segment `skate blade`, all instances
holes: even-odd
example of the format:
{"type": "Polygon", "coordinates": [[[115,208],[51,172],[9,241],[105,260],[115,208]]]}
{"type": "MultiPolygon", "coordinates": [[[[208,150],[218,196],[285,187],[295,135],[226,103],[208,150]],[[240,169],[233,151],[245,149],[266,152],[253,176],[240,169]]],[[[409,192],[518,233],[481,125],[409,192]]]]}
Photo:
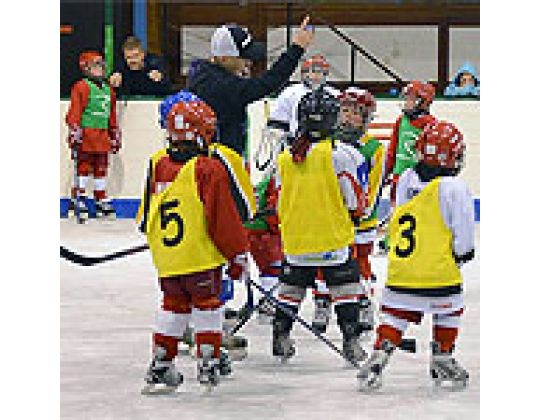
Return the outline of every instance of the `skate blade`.
{"type": "Polygon", "coordinates": [[[141,391],[142,396],[143,395],[169,395],[173,394],[177,391],[177,387],[175,386],[171,386],[163,384],[146,384],[141,391]]]}
{"type": "Polygon", "coordinates": [[[456,392],[462,391],[468,387],[468,380],[457,382],[450,381],[446,380],[441,380],[443,381],[435,381],[434,384],[436,388],[436,389],[440,389],[445,391],[456,392]]]}
{"type": "Polygon", "coordinates": [[[372,379],[362,380],[358,380],[358,391],[364,393],[373,393],[379,390],[382,386],[382,382],[377,380],[376,378],[370,378],[372,379]]]}

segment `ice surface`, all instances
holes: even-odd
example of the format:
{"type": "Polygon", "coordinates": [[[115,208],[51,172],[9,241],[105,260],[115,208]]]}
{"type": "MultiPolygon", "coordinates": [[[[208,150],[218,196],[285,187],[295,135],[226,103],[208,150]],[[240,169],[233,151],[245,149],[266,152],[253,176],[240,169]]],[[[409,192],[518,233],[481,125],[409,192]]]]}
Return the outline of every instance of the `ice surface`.
{"type": "MultiPolygon", "coordinates": [[[[298,420],[341,419],[457,419],[462,420],[479,418],[480,362],[479,320],[480,314],[479,256],[464,268],[467,307],[463,320],[463,328],[457,343],[456,356],[471,375],[469,389],[458,393],[433,389],[428,372],[428,346],[431,324],[427,319],[418,327],[411,327],[406,336],[417,336],[420,351],[414,355],[397,351],[385,372],[383,388],[375,395],[365,395],[356,390],[355,370],[344,368],[343,360],[299,325],[295,325],[292,335],[297,345],[297,354],[288,365],[278,366],[271,357],[271,327],[250,321],[241,332],[250,340],[248,359],[235,364],[233,378],[224,380],[214,393],[203,395],[195,378],[195,363],[190,357],[181,357],[177,363],[186,380],[176,395],[150,397],[139,394],[149,361],[152,327],[159,295],[156,285],[156,275],[148,251],[143,253],[93,267],[81,267],[62,260],[61,265],[61,413],[63,419],[131,419],[185,419],[194,420],[217,419],[293,419],[298,420]]],[[[99,222],[92,220],[80,227],[72,220],[61,220],[61,244],[87,255],[99,255],[141,243],[145,239],[136,231],[134,221],[99,222]]],[[[374,257],[374,267],[381,287],[385,274],[384,257],[374,257]]],[[[333,316],[328,336],[340,347],[340,336],[333,316]]],[[[301,315],[310,321],[313,307],[310,299],[302,306],[301,315]]],[[[231,306],[239,307],[245,298],[244,291],[237,287],[235,298],[231,306]]]]}

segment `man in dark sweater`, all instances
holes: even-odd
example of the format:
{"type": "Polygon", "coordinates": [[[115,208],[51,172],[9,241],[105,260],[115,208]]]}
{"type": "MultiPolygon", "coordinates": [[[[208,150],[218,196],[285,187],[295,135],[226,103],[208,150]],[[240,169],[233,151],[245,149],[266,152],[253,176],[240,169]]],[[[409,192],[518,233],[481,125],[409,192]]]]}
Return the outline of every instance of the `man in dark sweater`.
{"type": "Polygon", "coordinates": [[[218,118],[217,140],[242,155],[246,147],[247,137],[247,106],[279,89],[287,82],[297,66],[302,55],[313,38],[313,31],[308,27],[309,17],[306,17],[292,40],[292,44],[267,71],[257,78],[249,78],[250,69],[253,62],[263,59],[266,53],[266,45],[254,41],[248,32],[234,24],[221,26],[214,32],[211,42],[211,60],[201,60],[190,73],[187,87],[212,107],[218,118]]]}
{"type": "Polygon", "coordinates": [[[123,53],[125,61],[119,64],[114,72],[110,77],[109,81],[112,86],[119,89],[120,94],[135,95],[147,95],[164,96],[170,94],[172,89],[171,84],[166,75],[164,63],[161,57],[151,54],[146,54],[140,40],[135,37],[128,37],[123,45],[123,53]]]}

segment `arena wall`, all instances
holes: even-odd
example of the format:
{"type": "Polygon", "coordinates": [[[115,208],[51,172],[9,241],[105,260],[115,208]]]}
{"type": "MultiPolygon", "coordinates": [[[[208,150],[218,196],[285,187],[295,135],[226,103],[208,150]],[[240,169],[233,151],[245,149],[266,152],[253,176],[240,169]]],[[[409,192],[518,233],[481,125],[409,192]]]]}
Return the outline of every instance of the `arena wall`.
{"type": "MultiPolygon", "coordinates": [[[[119,154],[111,156],[108,184],[109,195],[117,199],[114,205],[123,207],[119,212],[119,216],[132,217],[142,190],[145,173],[150,155],[164,146],[165,135],[158,125],[158,101],[140,101],[119,102],[119,118],[123,135],[123,146],[119,154]]],[[[462,177],[468,182],[475,199],[478,213],[480,190],[480,102],[471,100],[436,100],[432,108],[433,114],[439,118],[454,122],[463,131],[467,146],[466,164],[462,177]]],[[[66,142],[67,128],[64,122],[69,103],[68,101],[60,101],[60,163],[60,195],[63,199],[68,196],[72,183],[73,165],[66,142]]],[[[262,128],[265,122],[265,117],[272,108],[273,99],[252,104],[249,108],[249,119],[250,151],[252,155],[260,139],[262,128]]],[[[393,122],[399,114],[399,101],[382,99],[378,101],[376,122],[393,122]]],[[[260,175],[255,170],[251,175],[254,183],[259,179],[260,175]]],[[[61,214],[65,209],[65,199],[61,203],[61,214]]],[[[387,129],[385,134],[390,134],[387,129]]]]}

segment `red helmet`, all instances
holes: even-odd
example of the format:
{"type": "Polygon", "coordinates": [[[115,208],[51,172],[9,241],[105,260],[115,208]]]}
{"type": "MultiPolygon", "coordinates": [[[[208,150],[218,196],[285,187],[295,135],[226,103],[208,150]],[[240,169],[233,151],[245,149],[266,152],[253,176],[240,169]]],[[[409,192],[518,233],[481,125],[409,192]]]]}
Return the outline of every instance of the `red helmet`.
{"type": "Polygon", "coordinates": [[[214,112],[211,107],[201,100],[195,100],[191,101],[184,101],[174,104],[168,114],[167,119],[167,126],[173,140],[178,141],[195,141],[201,149],[211,143],[215,133],[215,128],[217,120],[214,112]]]}
{"type": "Polygon", "coordinates": [[[458,171],[462,168],[466,146],[462,134],[454,124],[444,121],[438,121],[426,126],[416,141],[416,148],[419,161],[431,166],[449,169],[453,169],[458,171]]]}
{"type": "Polygon", "coordinates": [[[339,98],[341,106],[348,104],[353,104],[357,106],[362,108],[362,112],[366,113],[366,118],[371,119],[376,110],[376,103],[375,99],[371,93],[367,90],[361,89],[354,87],[349,87],[344,91],[340,94],[339,98]]]}
{"type": "Polygon", "coordinates": [[[325,75],[329,74],[330,67],[323,55],[319,54],[311,57],[307,59],[302,63],[301,70],[302,73],[310,71],[312,69],[316,69],[323,72],[325,75]]]}
{"type": "Polygon", "coordinates": [[[99,52],[95,51],[85,51],[80,54],[79,59],[79,66],[82,71],[84,71],[89,64],[95,61],[99,60],[103,61],[103,57],[99,52]]]}
{"type": "Polygon", "coordinates": [[[409,95],[411,94],[422,100],[423,104],[429,105],[432,103],[435,96],[436,91],[433,85],[419,81],[412,81],[404,87],[402,92],[403,96],[409,95]]]}

